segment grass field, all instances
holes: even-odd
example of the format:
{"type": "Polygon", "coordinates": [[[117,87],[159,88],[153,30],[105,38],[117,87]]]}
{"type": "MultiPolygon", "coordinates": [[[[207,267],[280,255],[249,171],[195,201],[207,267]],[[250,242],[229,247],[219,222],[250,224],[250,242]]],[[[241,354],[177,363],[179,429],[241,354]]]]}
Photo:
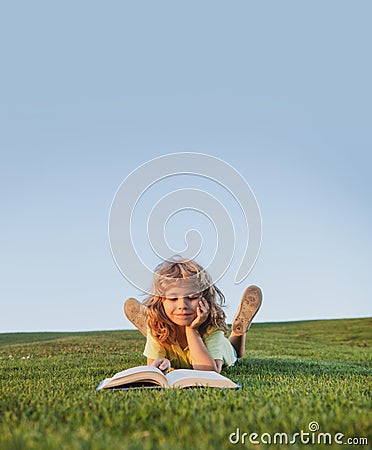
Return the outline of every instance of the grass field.
{"type": "Polygon", "coordinates": [[[370,448],[372,442],[371,431],[371,341],[372,319],[363,319],[254,324],[247,336],[247,355],[234,367],[222,372],[244,387],[239,390],[195,389],[173,390],[94,391],[100,380],[126,368],[146,363],[143,356],[144,338],[136,331],[122,331],[78,333],[32,333],[0,334],[1,397],[0,404],[0,450],[17,449],[194,449],[271,448],[321,448],[316,439],[330,439],[318,433],[330,433],[333,444],[323,447],[356,448],[370,448]],[[281,443],[276,433],[286,433],[296,443],[285,445],[284,435],[281,443]],[[354,438],[355,445],[337,444],[333,439],[339,432],[338,440],[347,443],[347,439],[354,438]],[[309,422],[317,422],[320,428],[319,432],[309,432],[309,422]],[[357,438],[368,438],[368,444],[361,442],[357,438]],[[294,435],[302,431],[310,435],[294,435]]]}

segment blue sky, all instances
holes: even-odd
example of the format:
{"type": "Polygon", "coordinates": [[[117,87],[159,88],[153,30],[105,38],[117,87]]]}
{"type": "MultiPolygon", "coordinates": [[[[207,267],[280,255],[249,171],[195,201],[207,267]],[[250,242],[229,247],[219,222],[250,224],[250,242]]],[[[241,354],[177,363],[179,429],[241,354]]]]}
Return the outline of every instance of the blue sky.
{"type": "Polygon", "coordinates": [[[130,172],[153,157],[176,152],[202,152],[222,159],[240,171],[255,193],[262,214],[263,236],[260,256],[244,285],[234,286],[232,271],[218,283],[227,296],[227,316],[231,320],[245,284],[259,284],[264,291],[264,304],[256,320],[274,321],[371,316],[371,164],[372,160],[371,115],[370,2],[244,2],[140,2],[68,2],[61,3],[37,2],[2,6],[0,33],[2,68],[0,75],[0,167],[1,235],[0,331],[79,330],[131,328],[121,312],[124,298],[140,295],[117,270],[110,252],[107,229],[110,204],[119,185],[130,172]]]}

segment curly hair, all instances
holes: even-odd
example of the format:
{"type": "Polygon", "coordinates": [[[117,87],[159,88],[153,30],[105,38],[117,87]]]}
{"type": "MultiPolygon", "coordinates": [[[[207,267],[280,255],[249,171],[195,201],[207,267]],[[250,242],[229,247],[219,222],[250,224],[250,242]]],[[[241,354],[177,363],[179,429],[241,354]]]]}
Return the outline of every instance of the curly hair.
{"type": "Polygon", "coordinates": [[[168,348],[177,341],[176,336],[176,326],[166,315],[163,304],[167,288],[174,284],[181,284],[183,280],[188,280],[193,282],[197,290],[195,293],[200,293],[208,303],[209,307],[208,317],[206,321],[202,323],[198,330],[201,336],[213,329],[218,329],[222,330],[226,333],[228,330],[225,320],[226,316],[221,306],[225,303],[225,298],[222,292],[214,285],[210,276],[199,264],[192,260],[177,259],[175,257],[164,262],[155,268],[151,295],[145,299],[144,304],[147,308],[147,323],[152,335],[159,344],[168,348]]]}

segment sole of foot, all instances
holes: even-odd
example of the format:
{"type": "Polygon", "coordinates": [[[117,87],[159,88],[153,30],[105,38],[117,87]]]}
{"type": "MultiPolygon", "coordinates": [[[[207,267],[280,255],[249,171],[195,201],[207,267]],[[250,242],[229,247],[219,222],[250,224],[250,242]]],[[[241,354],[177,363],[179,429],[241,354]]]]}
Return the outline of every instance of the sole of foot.
{"type": "Polygon", "coordinates": [[[250,326],[253,319],[257,313],[261,305],[262,301],[262,293],[260,288],[256,286],[252,285],[247,288],[244,292],[241,300],[239,309],[233,321],[232,326],[232,332],[237,335],[242,335],[247,332],[250,326]]]}
{"type": "Polygon", "coordinates": [[[146,337],[147,333],[147,323],[145,306],[142,305],[139,301],[134,298],[128,298],[124,304],[124,312],[129,321],[136,326],[141,333],[146,337]]]}

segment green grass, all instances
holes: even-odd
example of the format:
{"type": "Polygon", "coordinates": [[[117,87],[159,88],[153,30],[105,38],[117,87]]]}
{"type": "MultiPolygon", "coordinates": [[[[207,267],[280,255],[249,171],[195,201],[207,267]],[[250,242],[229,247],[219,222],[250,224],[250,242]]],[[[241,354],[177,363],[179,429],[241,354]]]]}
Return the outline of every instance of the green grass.
{"type": "MultiPolygon", "coordinates": [[[[308,425],[312,420],[319,423],[321,432],[333,434],[341,432],[346,437],[366,437],[371,445],[371,336],[372,319],[363,319],[254,324],[247,335],[247,355],[234,367],[222,372],[244,387],[239,390],[195,389],[171,390],[94,391],[100,380],[128,367],[145,364],[143,355],[144,339],[137,331],[90,332],[80,333],[28,333],[0,334],[0,365],[1,369],[0,406],[0,446],[1,450],[36,449],[220,449],[243,448],[319,448],[319,444],[303,445],[298,437],[294,445],[282,445],[250,444],[247,437],[244,444],[232,444],[228,436],[239,428],[240,433],[257,433],[259,441],[269,438],[262,433],[284,433],[309,432],[308,425]]],[[[369,448],[355,445],[351,448],[369,448]]],[[[327,447],[341,447],[335,444],[327,447]]]]}

